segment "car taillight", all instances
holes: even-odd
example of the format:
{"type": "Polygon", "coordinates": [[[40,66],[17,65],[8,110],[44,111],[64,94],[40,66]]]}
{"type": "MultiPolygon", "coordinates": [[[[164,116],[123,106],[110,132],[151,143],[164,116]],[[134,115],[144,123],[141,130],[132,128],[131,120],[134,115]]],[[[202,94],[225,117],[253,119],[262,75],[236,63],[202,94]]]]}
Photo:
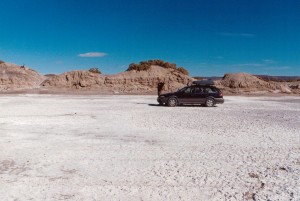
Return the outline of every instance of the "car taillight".
{"type": "Polygon", "coordinates": [[[219,96],[223,97],[223,93],[220,89],[219,94],[219,96]]]}

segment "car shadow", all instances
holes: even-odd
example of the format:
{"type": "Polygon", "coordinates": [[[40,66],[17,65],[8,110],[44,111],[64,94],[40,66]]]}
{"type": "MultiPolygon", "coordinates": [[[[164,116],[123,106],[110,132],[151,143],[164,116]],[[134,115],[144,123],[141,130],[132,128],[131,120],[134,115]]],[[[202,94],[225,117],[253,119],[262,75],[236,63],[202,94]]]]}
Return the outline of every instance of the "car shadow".
{"type": "MultiPolygon", "coordinates": [[[[197,107],[210,108],[205,106],[205,105],[179,105],[175,107],[197,107]]],[[[148,104],[148,106],[164,107],[169,107],[165,105],[154,104],[148,104]]],[[[212,107],[218,107],[216,105],[212,107]]]]}
{"type": "Polygon", "coordinates": [[[153,106],[164,107],[162,105],[156,104],[148,104],[148,106],[153,106]]]}

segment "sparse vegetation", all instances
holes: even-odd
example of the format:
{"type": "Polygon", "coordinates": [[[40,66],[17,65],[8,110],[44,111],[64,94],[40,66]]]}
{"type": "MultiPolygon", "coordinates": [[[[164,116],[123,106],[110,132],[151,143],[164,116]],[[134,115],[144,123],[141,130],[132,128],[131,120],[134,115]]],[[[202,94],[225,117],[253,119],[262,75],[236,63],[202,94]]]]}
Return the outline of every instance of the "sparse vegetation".
{"type": "Polygon", "coordinates": [[[186,75],[189,75],[189,73],[185,68],[181,67],[177,68],[176,64],[167,62],[165,62],[162,60],[150,60],[146,61],[142,61],[138,64],[134,63],[131,63],[126,71],[130,71],[134,70],[139,71],[145,71],[149,69],[150,69],[151,65],[154,65],[159,66],[164,68],[173,69],[178,71],[186,75]]]}
{"type": "Polygon", "coordinates": [[[91,68],[90,67],[89,72],[101,74],[101,71],[97,68],[91,68]]]}
{"type": "Polygon", "coordinates": [[[4,61],[0,60],[0,64],[6,63],[4,61]]]}
{"type": "Polygon", "coordinates": [[[135,70],[138,71],[145,71],[149,69],[151,65],[152,64],[147,63],[142,61],[143,62],[141,62],[138,64],[132,63],[130,64],[128,69],[126,70],[129,71],[135,70]]]}
{"type": "Polygon", "coordinates": [[[230,73],[228,73],[224,74],[224,76],[222,78],[223,80],[230,75],[228,74],[230,73]]]}
{"type": "Polygon", "coordinates": [[[185,68],[181,67],[177,68],[177,70],[185,75],[189,75],[189,73],[185,68]]]}

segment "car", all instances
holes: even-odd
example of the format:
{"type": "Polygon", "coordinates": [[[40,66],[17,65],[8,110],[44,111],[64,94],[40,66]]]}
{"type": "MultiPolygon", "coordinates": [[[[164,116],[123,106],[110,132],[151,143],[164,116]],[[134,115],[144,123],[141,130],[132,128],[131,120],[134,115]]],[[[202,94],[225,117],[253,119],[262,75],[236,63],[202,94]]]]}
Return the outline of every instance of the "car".
{"type": "Polygon", "coordinates": [[[197,104],[204,105],[208,107],[212,107],[216,105],[217,104],[222,104],[224,103],[223,94],[221,90],[216,87],[215,87],[213,82],[209,80],[210,81],[195,81],[191,86],[187,86],[173,93],[168,93],[159,95],[157,99],[159,105],[167,105],[171,107],[174,107],[178,105],[183,105],[187,104],[191,105],[197,104]]]}

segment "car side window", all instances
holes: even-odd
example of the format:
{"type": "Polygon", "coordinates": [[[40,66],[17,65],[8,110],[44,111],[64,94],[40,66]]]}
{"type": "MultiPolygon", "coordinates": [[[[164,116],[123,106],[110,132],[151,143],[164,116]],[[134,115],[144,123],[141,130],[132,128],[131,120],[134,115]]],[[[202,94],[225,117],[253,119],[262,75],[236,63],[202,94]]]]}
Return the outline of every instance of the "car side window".
{"type": "Polygon", "coordinates": [[[192,93],[197,94],[202,93],[202,91],[200,87],[194,87],[192,91],[192,93]]]}

